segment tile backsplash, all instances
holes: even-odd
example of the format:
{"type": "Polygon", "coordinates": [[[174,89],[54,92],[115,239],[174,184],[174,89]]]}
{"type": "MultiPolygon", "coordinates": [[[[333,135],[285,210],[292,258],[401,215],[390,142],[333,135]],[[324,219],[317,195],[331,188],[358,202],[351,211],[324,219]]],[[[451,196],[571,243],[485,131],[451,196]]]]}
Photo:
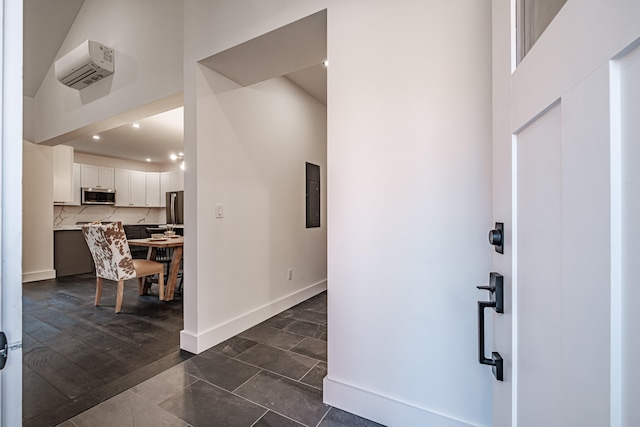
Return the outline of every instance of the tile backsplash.
{"type": "Polygon", "coordinates": [[[98,220],[103,221],[120,221],[124,224],[150,224],[163,223],[165,216],[165,208],[147,208],[141,207],[137,208],[106,206],[98,205],[96,206],[84,205],[82,206],[54,206],[54,227],[59,226],[74,225],[78,222],[90,222],[98,220]]]}

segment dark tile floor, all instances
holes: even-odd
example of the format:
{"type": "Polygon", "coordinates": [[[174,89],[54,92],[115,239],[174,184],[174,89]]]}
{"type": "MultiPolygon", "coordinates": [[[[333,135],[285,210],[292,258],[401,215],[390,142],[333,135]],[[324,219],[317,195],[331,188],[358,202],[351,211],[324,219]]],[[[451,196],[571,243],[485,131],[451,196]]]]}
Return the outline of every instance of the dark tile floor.
{"type": "Polygon", "coordinates": [[[115,315],[115,283],[106,281],[100,307],[94,307],[95,275],[78,275],[24,284],[23,289],[23,426],[52,426],[68,419],[188,359],[193,355],[179,350],[179,332],[183,327],[181,300],[168,303],[159,301],[156,286],[151,289],[152,295],[138,297],[136,281],[126,282],[122,313],[115,315]]]}
{"type": "MultiPolygon", "coordinates": [[[[144,331],[153,326],[165,310],[182,311],[179,301],[166,307],[149,297],[126,294],[122,314],[115,316],[108,294],[103,295],[105,305],[97,310],[92,305],[93,287],[80,291],[86,284],[75,286],[72,280],[48,284],[62,305],[36,308],[32,299],[47,299],[44,295],[35,298],[25,291],[25,337],[30,334],[29,344],[25,346],[25,377],[36,374],[29,387],[25,382],[25,394],[32,393],[30,398],[25,397],[25,407],[32,405],[30,418],[25,410],[25,425],[60,425],[64,427],[99,426],[264,426],[319,426],[323,427],[380,425],[322,403],[322,380],[327,372],[326,292],[318,295],[196,356],[179,353],[177,342],[182,323],[162,340],[150,338],[144,331]],[[113,372],[118,363],[102,369],[100,377],[90,368],[91,363],[73,361],[83,348],[72,340],[82,337],[93,344],[104,339],[113,340],[121,331],[126,340],[140,345],[135,352],[123,344],[116,355],[133,359],[133,373],[143,369],[147,373],[160,365],[164,365],[159,371],[149,375],[113,372]],[[101,403],[94,401],[93,407],[68,419],[47,419],[43,414],[60,412],[51,408],[39,409],[42,405],[58,407],[48,393],[60,400],[87,401],[86,395],[108,379],[112,381],[105,386],[111,391],[120,388],[116,393],[101,392],[101,403]],[[44,374],[57,369],[40,367],[37,372],[29,363],[38,359],[27,355],[45,346],[45,340],[53,352],[62,351],[54,366],[69,373],[62,375],[44,374]],[[138,352],[153,353],[164,349],[170,353],[149,364],[137,367],[138,352]],[[27,326],[34,319],[68,331],[65,335],[35,333],[41,328],[48,330],[49,326],[27,326]],[[96,322],[94,329],[100,335],[90,340],[77,330],[78,326],[96,322]],[[76,365],[69,370],[60,359],[64,352],[74,354],[69,360],[76,365]],[[124,314],[130,316],[129,321],[116,319],[124,314]],[[53,315],[47,311],[59,312],[61,316],[53,315]],[[70,313],[65,309],[70,300],[70,313]],[[61,290],[69,286],[73,291],[61,290]],[[51,321],[59,316],[62,320],[51,321]]],[[[169,331],[172,315],[165,312],[166,317],[158,322],[169,331]]],[[[32,363],[33,367],[49,365],[46,357],[42,363],[32,363]]]]}

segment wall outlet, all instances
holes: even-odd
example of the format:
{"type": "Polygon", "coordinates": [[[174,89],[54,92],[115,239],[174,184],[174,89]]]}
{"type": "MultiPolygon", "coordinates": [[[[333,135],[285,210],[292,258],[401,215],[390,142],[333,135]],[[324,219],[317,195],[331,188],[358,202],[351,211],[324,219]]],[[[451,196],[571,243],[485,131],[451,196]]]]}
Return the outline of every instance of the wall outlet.
{"type": "Polygon", "coordinates": [[[292,280],[293,278],[293,269],[288,269],[288,280],[292,280]]]}

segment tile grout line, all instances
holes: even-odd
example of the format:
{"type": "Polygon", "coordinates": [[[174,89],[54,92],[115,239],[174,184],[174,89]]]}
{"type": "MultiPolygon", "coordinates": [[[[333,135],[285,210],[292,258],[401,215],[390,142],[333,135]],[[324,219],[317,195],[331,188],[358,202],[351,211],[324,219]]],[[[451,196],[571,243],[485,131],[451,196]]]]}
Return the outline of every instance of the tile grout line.
{"type": "MultiPolygon", "coordinates": [[[[226,390],[233,394],[238,395],[234,392],[260,374],[263,370],[263,368],[250,364],[247,365],[254,366],[260,370],[243,382],[235,388],[232,390],[226,390]]],[[[215,384],[210,383],[214,386],[215,384]]],[[[247,399],[247,400],[251,401],[248,399],[247,399]]]]}
{"type": "Polygon", "coordinates": [[[300,377],[300,381],[314,369],[319,365],[320,361],[321,360],[317,360],[316,364],[309,369],[305,374],[300,377]]]}
{"type": "MultiPolygon", "coordinates": [[[[287,416],[276,411],[271,409],[265,408],[266,410],[265,414],[264,414],[253,423],[250,427],[252,427],[256,425],[256,423],[262,419],[268,414],[266,413],[272,412],[282,417],[292,421],[305,427],[309,427],[308,425],[301,422],[295,420],[287,416]]],[[[259,405],[259,406],[263,407],[260,405],[259,405]]]]}
{"type": "MultiPolygon", "coordinates": [[[[69,402],[66,403],[73,403],[81,396],[71,397],[69,396],[62,390],[54,384],[49,381],[42,373],[37,370],[37,366],[35,367],[27,361],[25,362],[23,357],[23,364],[27,366],[31,370],[43,381],[63,395],[69,402]]],[[[56,350],[48,346],[47,344],[40,341],[29,334],[26,334],[32,339],[42,345],[42,349],[53,352],[62,359],[67,359],[69,358],[56,350]]],[[[101,387],[110,384],[105,382],[100,378],[91,373],[70,359],[68,362],[74,365],[79,369],[85,372],[88,376],[101,382],[101,387]]],[[[42,413],[42,412],[29,418],[29,419],[34,418],[42,413]]],[[[33,348],[27,352],[32,354],[33,348]]]]}
{"type": "Polygon", "coordinates": [[[326,405],[330,407],[328,409],[323,416],[318,422],[315,427],[319,427],[320,425],[324,420],[333,407],[329,405],[326,405]]]}
{"type": "MultiPolygon", "coordinates": [[[[257,343],[271,348],[277,350],[283,351],[289,353],[293,356],[301,356],[310,359],[315,360],[316,363],[310,368],[298,379],[293,378],[288,376],[249,362],[241,359],[237,359],[240,355],[253,348],[253,346],[246,350],[242,353],[235,357],[231,357],[223,354],[215,352],[215,354],[221,355],[226,357],[231,360],[235,360],[257,368],[291,380],[311,387],[316,389],[323,390],[322,389],[300,381],[316,367],[318,366],[320,362],[327,363],[327,361],[318,358],[284,349],[262,343],[257,343]]],[[[255,374],[255,375],[248,379],[245,383],[255,377],[259,372],[255,374]]],[[[243,383],[233,391],[245,384],[243,383]]],[[[196,375],[190,374],[194,376],[196,375]]]]}
{"type": "MultiPolygon", "coordinates": [[[[132,389],[138,387],[148,381],[152,380],[158,376],[163,374],[169,370],[173,369],[178,366],[182,365],[187,361],[184,361],[146,380],[139,384],[133,386],[124,391],[130,391],[143,399],[148,402],[156,406],[160,407],[161,404],[173,397],[172,395],[158,403],[153,402],[145,397],[145,396],[132,389]]],[[[179,390],[181,391],[201,380],[200,378],[183,370],[182,373],[194,379],[195,380],[184,386],[179,390]]]]}
{"type": "MultiPolygon", "coordinates": [[[[280,350],[292,356],[298,356],[310,359],[315,362],[299,379],[292,378],[286,375],[269,370],[238,358],[247,353],[253,346],[232,357],[222,353],[214,352],[231,360],[235,360],[244,363],[249,366],[255,367],[258,371],[237,387],[231,391],[224,388],[196,375],[187,372],[183,372],[195,381],[181,388],[183,390],[197,382],[201,381],[223,391],[237,397],[265,410],[265,412],[255,421],[250,426],[254,426],[270,412],[272,412],[284,418],[308,427],[319,426],[326,418],[328,414],[331,410],[332,406],[326,405],[327,409],[317,423],[312,425],[308,425],[293,419],[273,409],[266,407],[259,403],[249,399],[236,393],[239,389],[262,373],[269,373],[279,378],[322,392],[322,389],[300,381],[314,370],[322,362],[327,363],[326,360],[319,359],[315,356],[292,351],[294,348],[302,343],[308,338],[320,341],[326,341],[316,337],[301,334],[270,326],[262,325],[271,329],[303,338],[289,349],[275,346],[257,341],[255,342],[269,347],[274,350],[280,350]]],[[[284,327],[290,326],[296,322],[302,322],[314,325],[318,327],[326,326],[329,323],[320,324],[303,319],[292,318],[293,322],[284,327]]],[[[319,314],[325,314],[310,310],[303,311],[319,314]]],[[[186,426],[190,426],[190,424],[178,417],[186,426]]],[[[131,390],[137,385],[133,385],[127,390],[131,390]]],[[[159,407],[164,401],[154,405],[159,407]]],[[[75,423],[69,420],[71,424],[77,427],[75,423]]],[[[242,337],[238,333],[239,338],[250,339],[242,337]]],[[[49,326],[57,328],[54,324],[49,326]]],[[[184,360],[181,364],[187,363],[184,360]]],[[[33,338],[36,342],[40,341],[33,338]]]]}
{"type": "MultiPolygon", "coordinates": [[[[285,379],[286,379],[323,391],[320,388],[312,386],[301,381],[302,378],[310,372],[308,371],[299,379],[292,378],[288,376],[254,364],[242,360],[238,360],[238,361],[259,369],[259,371],[230,392],[235,394],[235,391],[251,380],[258,375],[263,371],[276,375],[285,379]]],[[[189,374],[195,377],[210,384],[215,385],[207,380],[196,376],[192,374],[189,374]]],[[[318,359],[314,367],[320,362],[322,361],[318,359]]]]}
{"type": "MultiPolygon", "coordinates": [[[[253,375],[237,387],[231,391],[226,389],[207,380],[199,377],[193,374],[189,374],[199,380],[219,389],[227,392],[235,396],[267,410],[275,413],[286,418],[303,425],[309,427],[309,426],[301,422],[295,420],[271,408],[266,407],[261,404],[236,393],[237,390],[263,372],[267,372],[282,378],[319,391],[322,392],[322,389],[310,385],[283,375],[247,362],[242,361],[242,362],[260,369],[257,373],[253,375]]],[[[332,407],[321,402],[328,407],[327,413],[332,407]]],[[[322,361],[318,360],[315,366],[322,361]]],[[[261,416],[256,422],[260,420],[261,416]]],[[[234,358],[228,358],[232,360],[234,358]]],[[[323,417],[326,416],[326,412],[323,417]]]]}
{"type": "MultiPolygon", "coordinates": [[[[223,391],[227,392],[237,397],[253,404],[261,408],[266,410],[265,414],[258,418],[252,425],[253,425],[262,418],[270,411],[304,426],[309,427],[309,426],[301,422],[295,420],[271,408],[266,407],[259,403],[249,399],[241,395],[235,393],[236,390],[261,373],[265,369],[261,369],[261,370],[235,389],[232,391],[227,390],[222,387],[205,380],[198,377],[199,380],[204,382],[223,391]]],[[[277,374],[273,373],[286,379],[290,378],[277,374]]],[[[327,405],[330,410],[331,406],[327,405]]]]}
{"type": "Polygon", "coordinates": [[[269,412],[268,408],[261,416],[252,423],[250,427],[254,427],[259,421],[265,417],[265,415],[269,412]]]}
{"type": "MultiPolygon", "coordinates": [[[[37,405],[34,400],[32,407],[38,410],[32,417],[22,419],[25,425],[41,423],[61,423],[141,383],[185,358],[175,355],[171,348],[179,349],[177,342],[154,346],[148,360],[131,362],[128,357],[130,350],[141,345],[140,338],[146,345],[154,335],[148,331],[149,326],[176,335],[181,328],[172,327],[172,318],[183,317],[181,305],[167,308],[164,304],[161,311],[154,310],[151,315],[142,317],[124,313],[119,318],[125,322],[111,321],[117,317],[108,318],[107,314],[113,315],[110,309],[104,307],[93,307],[94,292],[86,289],[94,289],[95,275],[89,274],[66,278],[59,278],[43,281],[44,285],[24,287],[22,303],[26,320],[25,327],[31,324],[34,328],[30,340],[34,349],[41,347],[47,351],[40,356],[38,349],[31,363],[23,359],[23,368],[32,370],[29,375],[46,385],[49,390],[65,400],[62,404],[37,405]],[[56,378],[37,368],[37,360],[48,355],[77,368],[82,377],[96,379],[96,384],[74,398],[70,398],[64,391],[73,384],[84,385],[82,380],[74,382],[67,374],[56,378]],[[118,375],[111,375],[108,380],[104,375],[104,369],[95,367],[103,364],[89,363],[88,356],[93,353],[108,354],[113,362],[128,366],[118,375]],[[99,339],[91,338],[93,331],[111,342],[107,347],[99,339]],[[81,345],[83,347],[58,347],[63,342],[69,342],[71,346],[81,345]],[[77,354],[80,349],[88,354],[77,354]]],[[[125,294],[134,301],[136,310],[160,307],[157,301],[138,300],[135,282],[125,285],[125,294]]],[[[106,288],[103,297],[107,297],[109,293],[106,288]]],[[[77,425],[71,421],[68,425],[77,425]]],[[[112,293],[115,299],[115,289],[112,293]]]]}

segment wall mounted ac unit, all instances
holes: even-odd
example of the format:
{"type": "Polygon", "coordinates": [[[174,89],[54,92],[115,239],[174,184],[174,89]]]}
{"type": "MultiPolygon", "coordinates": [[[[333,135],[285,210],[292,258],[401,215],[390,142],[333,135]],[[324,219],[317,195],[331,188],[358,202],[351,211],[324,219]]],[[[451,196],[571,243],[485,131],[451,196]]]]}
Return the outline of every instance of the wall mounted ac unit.
{"type": "Polygon", "coordinates": [[[114,73],[114,50],[94,41],[86,40],[86,41],[56,61],[54,66],[57,79],[65,85],[78,90],[82,89],[114,73]]]}

